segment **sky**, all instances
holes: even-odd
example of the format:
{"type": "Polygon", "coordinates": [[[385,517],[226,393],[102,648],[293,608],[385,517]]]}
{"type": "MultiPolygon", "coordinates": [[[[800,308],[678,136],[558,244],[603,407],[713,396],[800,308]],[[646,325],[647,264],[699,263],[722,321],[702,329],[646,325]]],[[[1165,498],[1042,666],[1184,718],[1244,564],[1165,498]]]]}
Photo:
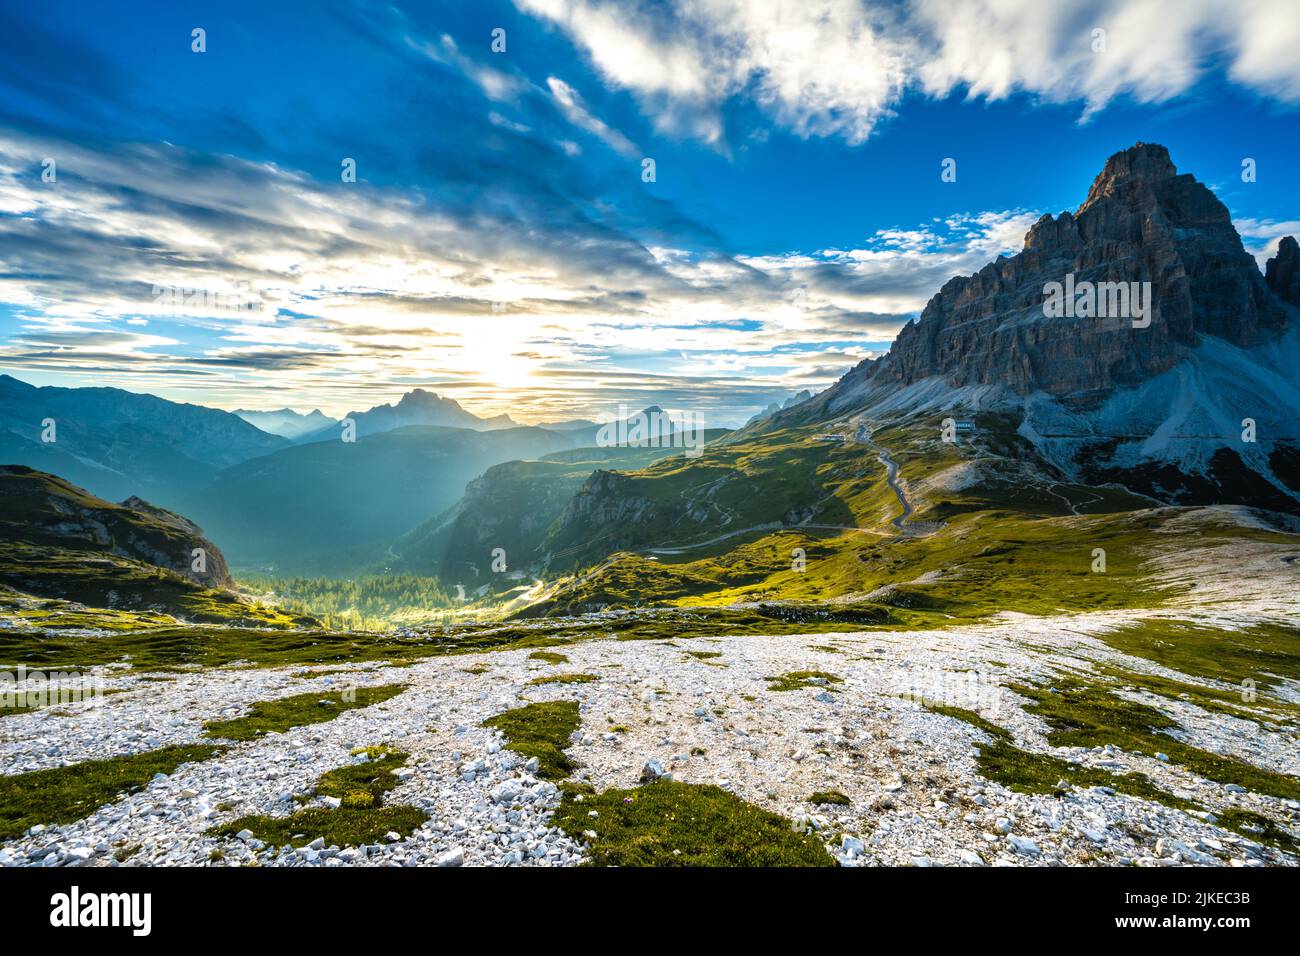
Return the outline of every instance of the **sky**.
{"type": "Polygon", "coordinates": [[[1261,265],[1281,236],[1300,232],[1300,17],[1294,0],[1058,0],[659,0],[467,0],[463,2],[82,2],[0,7],[0,370],[37,385],[110,385],[218,407],[364,410],[422,386],[482,414],[509,413],[517,422],[613,417],[621,406],[695,411],[710,425],[734,425],[771,402],[825,387],[862,359],[881,353],[947,279],[1019,250],[1035,218],[1077,208],[1107,156],[1140,140],[1166,144],[1176,165],[1216,190],[1261,265]]]}

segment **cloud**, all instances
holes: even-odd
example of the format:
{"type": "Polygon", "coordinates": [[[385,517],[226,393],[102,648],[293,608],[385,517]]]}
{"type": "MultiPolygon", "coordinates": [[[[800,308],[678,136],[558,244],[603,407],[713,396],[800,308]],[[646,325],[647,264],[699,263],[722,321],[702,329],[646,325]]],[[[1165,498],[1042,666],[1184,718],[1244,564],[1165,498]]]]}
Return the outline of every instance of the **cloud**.
{"type": "Polygon", "coordinates": [[[1240,218],[1232,221],[1242,239],[1245,249],[1254,256],[1261,270],[1265,268],[1267,261],[1277,255],[1280,240],[1286,236],[1300,236],[1300,220],[1279,221],[1268,219],[1240,218]]]}
{"type": "Polygon", "coordinates": [[[630,158],[640,156],[640,151],[625,135],[609,126],[603,121],[591,113],[576,90],[557,77],[551,76],[547,80],[548,87],[559,110],[573,124],[600,139],[621,155],[630,158]]]}
{"type": "Polygon", "coordinates": [[[432,40],[408,32],[403,39],[413,50],[437,63],[453,67],[458,70],[478,86],[485,96],[494,101],[511,101],[527,88],[527,82],[510,73],[486,65],[462,53],[451,36],[444,34],[432,40]]]}
{"type": "Polygon", "coordinates": [[[803,136],[840,135],[852,143],[864,141],[901,91],[904,75],[901,45],[884,36],[852,0],[808,0],[802,3],[754,3],[743,0],[702,0],[664,4],[616,3],[600,0],[516,0],[520,8],[557,24],[585,51],[610,86],[634,91],[661,130],[687,135],[721,146],[724,137],[722,106],[730,98],[745,95],[783,124],[803,136]]]}
{"type": "Polygon", "coordinates": [[[836,137],[858,145],[894,113],[909,90],[940,98],[956,93],[994,101],[1022,93],[1055,103],[1080,102],[1084,120],[1120,96],[1155,104],[1183,94],[1216,69],[1257,94],[1286,103],[1300,103],[1300,23],[1293,0],[1179,0],[914,0],[903,6],[883,0],[807,0],[797,3],[732,0],[670,0],[655,4],[624,0],[515,0],[520,9],[551,22],[568,34],[611,87],[633,91],[660,129],[694,137],[725,149],[724,109],[731,102],[751,103],[778,125],[802,137],[836,137]]]}
{"type": "Polygon", "coordinates": [[[647,399],[713,409],[713,414],[741,420],[774,395],[825,386],[868,351],[883,347],[951,273],[976,269],[1005,248],[1017,248],[1032,212],[987,213],[880,231],[849,248],[758,257],[730,255],[712,235],[659,199],[620,217],[621,228],[588,216],[550,184],[510,180],[506,201],[434,199],[417,190],[315,181],[299,170],[165,145],[111,144],[91,149],[45,135],[0,128],[0,207],[10,210],[0,240],[0,301],[11,305],[0,363],[15,370],[91,374],[99,381],[236,407],[257,403],[266,388],[339,413],[418,385],[454,390],[481,412],[508,411],[521,421],[564,416],[647,399]],[[31,156],[60,156],[58,182],[43,183],[31,156]],[[228,294],[242,288],[250,308],[232,308],[228,294]]]}

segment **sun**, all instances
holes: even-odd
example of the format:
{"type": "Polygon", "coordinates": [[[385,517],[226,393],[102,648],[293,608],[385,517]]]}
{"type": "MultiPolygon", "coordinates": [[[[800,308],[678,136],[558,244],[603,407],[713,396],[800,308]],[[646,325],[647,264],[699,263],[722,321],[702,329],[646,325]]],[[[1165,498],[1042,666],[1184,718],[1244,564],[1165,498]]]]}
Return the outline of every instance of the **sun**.
{"type": "Polygon", "coordinates": [[[458,356],[463,372],[473,375],[486,384],[492,385],[502,389],[512,389],[524,387],[532,376],[534,360],[525,353],[524,345],[513,332],[503,329],[480,329],[463,337],[463,345],[458,356]]]}

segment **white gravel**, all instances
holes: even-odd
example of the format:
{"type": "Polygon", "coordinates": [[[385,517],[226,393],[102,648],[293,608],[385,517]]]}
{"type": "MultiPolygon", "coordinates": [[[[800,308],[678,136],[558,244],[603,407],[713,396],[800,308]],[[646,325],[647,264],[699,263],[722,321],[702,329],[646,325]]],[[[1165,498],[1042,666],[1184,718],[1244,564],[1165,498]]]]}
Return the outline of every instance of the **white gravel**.
{"type": "MultiPolygon", "coordinates": [[[[202,721],[237,715],[252,702],[311,691],[402,682],[410,689],[385,703],[346,712],[335,720],[233,745],[220,757],[186,766],[76,823],[46,827],[0,845],[2,865],[153,865],[206,863],[220,849],[215,865],[574,865],[585,859],[583,846],[548,825],[559,796],[555,785],[537,779],[482,720],[532,700],[579,700],[583,724],[568,754],[580,765],[575,777],[601,788],[634,786],[652,758],[680,781],[717,784],[819,833],[845,865],[1296,865],[1299,861],[1193,815],[1098,788],[1071,791],[1065,798],[1016,794],[977,775],[974,743],[983,736],[968,724],[919,707],[912,697],[974,709],[1012,732],[1018,746],[1097,767],[1147,773],[1156,785],[1215,810],[1244,807],[1300,829],[1297,803],[1225,788],[1158,759],[1115,751],[1049,748],[1041,725],[1003,685],[1110,662],[1134,671],[1162,672],[1149,662],[1120,656],[1088,634],[1127,617],[1099,613],[1058,619],[1005,618],[992,625],[927,632],[717,638],[683,634],[674,642],[594,640],[560,648],[571,663],[550,667],[517,650],[435,658],[405,667],[343,666],[327,677],[298,678],[301,667],[211,670],[154,682],[117,670],[108,685],[130,691],[105,697],[96,706],[70,705],[0,718],[0,754],[6,775],[201,740],[202,721]],[[353,850],[322,846],[285,851],[246,840],[211,838],[203,831],[245,814],[287,814],[322,773],[350,761],[352,749],[384,742],[411,753],[408,775],[384,800],[424,808],[430,819],[411,836],[353,850]],[[764,676],[811,668],[840,676],[843,683],[787,692],[770,692],[764,676]],[[536,676],[582,672],[600,675],[592,684],[528,686],[536,676]],[[838,790],[852,799],[849,807],[809,805],[805,798],[817,790],[838,790]],[[113,850],[138,845],[141,849],[119,864],[113,850]],[[696,659],[685,651],[721,652],[716,659],[696,659]]],[[[1270,769],[1300,775],[1295,725],[1262,725],[1204,711],[1191,703],[1140,696],[1180,721],[1186,742],[1270,769]]]]}

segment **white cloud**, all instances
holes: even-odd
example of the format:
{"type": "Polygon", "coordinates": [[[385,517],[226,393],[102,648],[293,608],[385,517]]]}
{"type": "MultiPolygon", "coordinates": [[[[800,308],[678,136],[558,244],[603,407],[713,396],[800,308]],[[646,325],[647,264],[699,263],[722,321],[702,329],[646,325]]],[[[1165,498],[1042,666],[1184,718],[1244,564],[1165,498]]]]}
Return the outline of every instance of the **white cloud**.
{"type": "Polygon", "coordinates": [[[1016,248],[1032,216],[1025,213],[988,213],[878,232],[851,249],[738,259],[677,244],[647,247],[600,224],[586,231],[554,222],[554,209],[511,208],[500,221],[483,209],[457,213],[409,192],[315,182],[297,170],[225,157],[200,157],[173,146],[123,146],[95,151],[63,141],[0,129],[0,206],[17,210],[0,243],[0,300],[19,307],[17,318],[4,319],[0,363],[21,374],[26,369],[165,393],[183,399],[246,406],[268,387],[305,406],[344,412],[390,398],[412,384],[445,383],[478,411],[509,411],[521,420],[571,416],[631,393],[705,408],[766,404],[747,395],[778,396],[828,385],[870,347],[880,347],[954,272],[973,271],[1005,248],[1016,248]],[[247,282],[259,303],[252,314],[211,307],[207,298],[180,314],[151,294],[153,285],[223,291],[247,282]],[[26,156],[60,155],[60,183],[42,184],[26,156]]]}
{"type": "Polygon", "coordinates": [[[843,135],[851,143],[863,142],[900,92],[904,74],[900,45],[883,36],[855,0],[754,3],[743,0],[693,0],[656,8],[594,0],[517,0],[519,7],[562,26],[586,52],[609,84],[636,92],[661,130],[690,135],[720,146],[723,136],[720,108],[728,98],[745,93],[781,123],[803,136],[843,135]]]}
{"type": "Polygon", "coordinates": [[[494,101],[508,101],[513,99],[528,85],[523,80],[510,74],[483,64],[462,53],[451,36],[444,33],[435,41],[409,33],[405,38],[407,45],[417,52],[436,62],[457,69],[478,86],[485,96],[494,101]]]}
{"type": "Polygon", "coordinates": [[[1300,236],[1300,220],[1279,221],[1267,219],[1242,218],[1233,220],[1233,224],[1242,238],[1245,249],[1254,256],[1261,270],[1265,268],[1267,260],[1276,256],[1280,240],[1286,236],[1300,236]]]}
{"type": "Polygon", "coordinates": [[[600,139],[621,155],[631,158],[640,154],[636,146],[624,135],[604,122],[590,111],[577,91],[557,77],[551,76],[547,80],[547,85],[556,104],[561,113],[569,122],[600,139]]]}
{"type": "Polygon", "coordinates": [[[993,101],[1024,92],[1055,103],[1079,102],[1084,120],[1120,96],[1155,104],[1186,93],[1215,68],[1260,95],[1289,103],[1300,102],[1300,23],[1294,0],[1178,0],[914,0],[904,8],[884,0],[768,0],[670,0],[653,6],[622,0],[515,0],[519,8],[553,22],[569,34],[612,87],[631,90],[661,129],[695,137],[725,149],[721,107],[732,98],[750,99],[782,127],[804,137],[840,137],[852,144],[863,142],[911,88],[937,98],[959,92],[993,101]]]}

